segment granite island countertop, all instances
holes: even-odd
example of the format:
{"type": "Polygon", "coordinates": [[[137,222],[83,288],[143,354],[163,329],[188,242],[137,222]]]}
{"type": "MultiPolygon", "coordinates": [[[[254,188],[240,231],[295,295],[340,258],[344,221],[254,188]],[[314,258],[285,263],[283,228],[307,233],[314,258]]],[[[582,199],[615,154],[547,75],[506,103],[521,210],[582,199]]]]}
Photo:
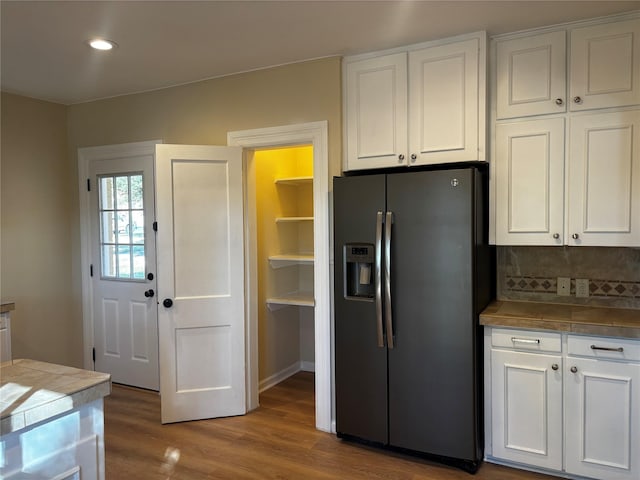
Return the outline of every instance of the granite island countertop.
{"type": "Polygon", "coordinates": [[[110,374],[91,371],[26,359],[20,359],[0,366],[0,435],[8,434],[33,425],[101,398],[109,394],[111,390],[110,374]]]}
{"type": "Polygon", "coordinates": [[[487,326],[550,330],[562,332],[617,337],[635,338],[640,339],[640,310],[560,304],[543,303],[520,301],[493,301],[480,315],[480,324],[487,326]]]}

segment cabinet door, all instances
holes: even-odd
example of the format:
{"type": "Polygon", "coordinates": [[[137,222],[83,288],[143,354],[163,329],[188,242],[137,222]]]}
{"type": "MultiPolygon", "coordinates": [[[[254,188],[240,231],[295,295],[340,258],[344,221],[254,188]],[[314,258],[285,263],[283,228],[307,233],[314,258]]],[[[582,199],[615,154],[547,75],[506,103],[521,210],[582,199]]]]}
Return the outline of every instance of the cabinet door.
{"type": "Polygon", "coordinates": [[[629,111],[575,116],[571,119],[571,131],[569,169],[569,178],[568,245],[620,246],[640,246],[640,110],[629,111]]]}
{"type": "Polygon", "coordinates": [[[479,160],[479,38],[454,43],[431,47],[409,53],[409,141],[410,165],[479,160]]]}
{"type": "Polygon", "coordinates": [[[345,64],[346,75],[345,86],[346,152],[345,170],[369,169],[407,165],[407,61],[406,52],[357,61],[345,64]]]}
{"type": "Polygon", "coordinates": [[[497,119],[554,113],[562,113],[566,111],[566,31],[560,31],[497,42],[497,119]]]}
{"type": "Polygon", "coordinates": [[[578,359],[569,357],[567,360],[565,378],[566,391],[566,472],[604,480],[640,478],[640,458],[637,454],[640,450],[640,417],[639,413],[640,401],[640,365],[589,359],[578,359]]]}
{"type": "Polygon", "coordinates": [[[496,158],[495,171],[496,193],[496,243],[500,245],[561,245],[563,241],[564,143],[564,118],[551,119],[502,124],[496,126],[496,158]]]}
{"type": "Polygon", "coordinates": [[[579,110],[640,104],[640,22],[640,18],[626,21],[580,28],[571,31],[570,77],[570,110],[579,110]]]}
{"type": "Polygon", "coordinates": [[[492,375],[492,418],[493,456],[503,459],[556,470],[562,470],[562,361],[561,356],[498,350],[491,351],[492,375]]]}

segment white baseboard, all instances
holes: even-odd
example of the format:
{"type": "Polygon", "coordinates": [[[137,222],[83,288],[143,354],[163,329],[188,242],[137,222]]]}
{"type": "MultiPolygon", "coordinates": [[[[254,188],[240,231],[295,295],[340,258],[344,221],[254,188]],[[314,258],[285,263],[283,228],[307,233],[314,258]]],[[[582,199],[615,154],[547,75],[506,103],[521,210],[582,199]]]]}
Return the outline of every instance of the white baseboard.
{"type": "Polygon", "coordinates": [[[259,381],[259,393],[272,387],[288,378],[301,370],[301,366],[300,362],[297,362],[263,380],[259,381]]]}
{"type": "Polygon", "coordinates": [[[315,362],[303,361],[295,363],[284,369],[259,382],[259,392],[262,392],[272,387],[297,373],[301,371],[310,372],[315,372],[315,362]]]}

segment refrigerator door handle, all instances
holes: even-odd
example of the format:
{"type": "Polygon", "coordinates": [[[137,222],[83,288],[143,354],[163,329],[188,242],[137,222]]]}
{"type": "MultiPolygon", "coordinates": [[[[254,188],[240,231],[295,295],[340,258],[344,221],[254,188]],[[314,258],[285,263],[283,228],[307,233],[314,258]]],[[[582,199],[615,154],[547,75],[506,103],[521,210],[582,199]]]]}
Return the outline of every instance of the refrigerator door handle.
{"type": "Polygon", "coordinates": [[[383,211],[377,211],[376,228],[375,261],[375,292],[376,314],[377,338],[378,346],[384,348],[383,320],[382,317],[381,266],[382,236],[383,211]]]}
{"type": "Polygon", "coordinates": [[[391,235],[393,219],[393,213],[389,211],[386,212],[385,227],[385,314],[387,338],[387,346],[390,350],[394,348],[394,337],[392,317],[391,298],[391,235]]]}

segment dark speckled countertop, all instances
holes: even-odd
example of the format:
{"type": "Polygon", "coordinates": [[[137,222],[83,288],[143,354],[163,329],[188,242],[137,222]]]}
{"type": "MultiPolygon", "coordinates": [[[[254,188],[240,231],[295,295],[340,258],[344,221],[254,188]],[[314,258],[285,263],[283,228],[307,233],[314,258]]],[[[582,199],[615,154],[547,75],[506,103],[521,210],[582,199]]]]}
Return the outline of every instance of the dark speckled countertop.
{"type": "Polygon", "coordinates": [[[494,301],[480,314],[480,324],[487,326],[551,330],[562,332],[630,338],[640,338],[640,310],[543,303],[516,301],[494,301]]]}

